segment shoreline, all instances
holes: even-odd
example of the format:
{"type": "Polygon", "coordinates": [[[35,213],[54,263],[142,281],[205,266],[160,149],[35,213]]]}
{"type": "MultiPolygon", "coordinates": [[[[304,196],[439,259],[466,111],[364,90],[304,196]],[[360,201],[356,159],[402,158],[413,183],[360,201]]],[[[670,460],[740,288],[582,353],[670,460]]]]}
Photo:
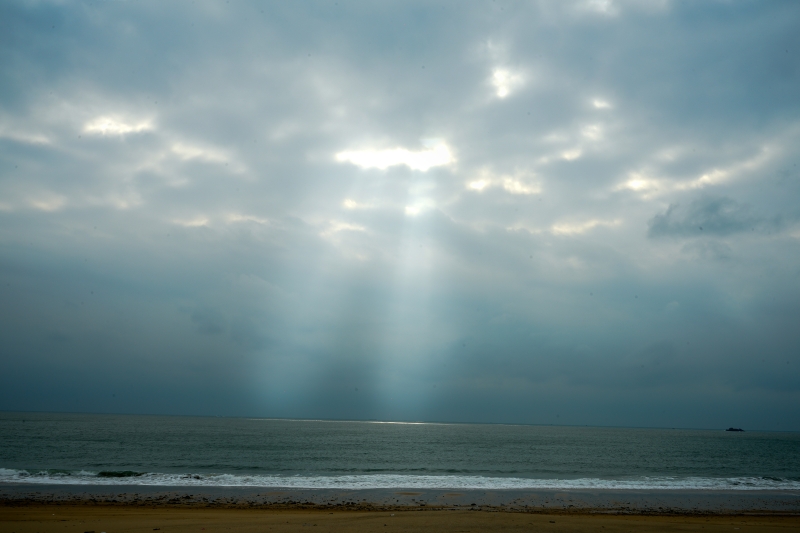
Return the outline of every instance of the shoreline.
{"type": "Polygon", "coordinates": [[[759,515],[800,516],[800,491],[759,490],[755,491],[729,490],[631,490],[609,489],[583,490],[522,490],[506,489],[486,490],[402,489],[371,489],[349,490],[325,489],[290,489],[270,487],[178,487],[127,485],[47,485],[14,483],[0,485],[0,506],[74,505],[125,507],[129,508],[234,509],[357,511],[402,511],[447,510],[550,514],[594,514],[655,516],[696,515],[708,516],[759,515]]]}

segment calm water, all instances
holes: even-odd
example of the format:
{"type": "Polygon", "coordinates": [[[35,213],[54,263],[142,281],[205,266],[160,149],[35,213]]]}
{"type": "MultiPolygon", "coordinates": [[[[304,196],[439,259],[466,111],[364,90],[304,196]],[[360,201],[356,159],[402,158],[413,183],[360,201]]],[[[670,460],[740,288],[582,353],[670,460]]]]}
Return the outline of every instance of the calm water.
{"type": "Polygon", "coordinates": [[[418,424],[102,415],[0,413],[0,482],[52,483],[372,488],[394,487],[485,488],[658,488],[800,489],[800,434],[761,432],[732,433],[721,431],[490,425],[418,424]]]}

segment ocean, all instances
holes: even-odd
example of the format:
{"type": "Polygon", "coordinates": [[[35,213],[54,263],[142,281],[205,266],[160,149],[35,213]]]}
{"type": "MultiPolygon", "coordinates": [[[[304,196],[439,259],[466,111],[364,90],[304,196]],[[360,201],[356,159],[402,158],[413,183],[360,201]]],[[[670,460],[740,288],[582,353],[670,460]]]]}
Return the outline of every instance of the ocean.
{"type": "Polygon", "coordinates": [[[800,490],[800,433],[709,430],[374,422],[36,413],[0,413],[0,484],[93,485],[135,485],[195,487],[264,487],[306,489],[523,489],[730,490],[800,490]]]}

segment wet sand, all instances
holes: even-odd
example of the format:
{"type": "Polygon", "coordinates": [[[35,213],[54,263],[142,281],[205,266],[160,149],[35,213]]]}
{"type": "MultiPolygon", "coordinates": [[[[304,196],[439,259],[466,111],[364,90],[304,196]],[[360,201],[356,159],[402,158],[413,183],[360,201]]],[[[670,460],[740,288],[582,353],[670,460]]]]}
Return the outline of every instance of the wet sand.
{"type": "Polygon", "coordinates": [[[172,533],[222,532],[231,533],[278,533],[294,531],[355,533],[430,532],[474,533],[491,531],[592,532],[609,533],[695,531],[704,533],[727,532],[791,532],[800,530],[800,516],[690,516],[659,516],[567,513],[559,514],[431,509],[414,509],[390,511],[374,511],[275,509],[230,509],[190,507],[135,507],[130,505],[90,504],[27,504],[6,501],[0,503],[0,530],[4,533],[172,533]]]}

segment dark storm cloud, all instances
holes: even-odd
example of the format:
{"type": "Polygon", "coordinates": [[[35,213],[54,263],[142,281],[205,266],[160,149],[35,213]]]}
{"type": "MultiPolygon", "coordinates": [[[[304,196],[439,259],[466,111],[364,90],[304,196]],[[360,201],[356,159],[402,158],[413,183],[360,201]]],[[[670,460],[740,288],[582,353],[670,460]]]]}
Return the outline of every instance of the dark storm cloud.
{"type": "Polygon", "coordinates": [[[800,180],[798,175],[800,11],[793,2],[692,3],[588,0],[571,2],[407,3],[104,2],[98,3],[19,2],[0,8],[0,408],[637,425],[751,425],[797,429],[800,297],[800,180]]]}
{"type": "Polygon", "coordinates": [[[749,231],[776,231],[783,225],[780,218],[769,221],[755,214],[749,206],[740,204],[728,197],[705,197],[692,201],[688,206],[683,207],[679,204],[673,204],[663,213],[657,215],[649,221],[648,235],[652,237],[674,236],[681,237],[707,235],[727,236],[732,234],[749,231]]]}

